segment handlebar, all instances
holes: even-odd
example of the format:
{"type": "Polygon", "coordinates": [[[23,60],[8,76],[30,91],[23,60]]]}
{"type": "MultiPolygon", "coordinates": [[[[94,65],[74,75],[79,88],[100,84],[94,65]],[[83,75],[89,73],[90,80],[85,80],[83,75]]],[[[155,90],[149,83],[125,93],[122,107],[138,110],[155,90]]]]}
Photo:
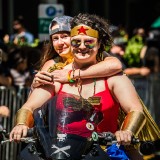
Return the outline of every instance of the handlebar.
{"type": "MultiPolygon", "coordinates": [[[[113,133],[109,132],[101,132],[103,133],[99,133],[98,136],[101,143],[110,145],[111,144],[117,143],[116,137],[113,133]]],[[[131,144],[135,145],[136,144],[140,143],[139,139],[134,137],[132,137],[131,142],[131,144]]]]}
{"type": "MultiPolygon", "coordinates": [[[[29,130],[28,128],[27,136],[25,138],[21,138],[21,142],[29,143],[32,142],[36,142],[37,138],[34,138],[35,133],[34,135],[35,129],[36,128],[30,128],[29,130]]],[[[2,145],[6,143],[11,142],[9,139],[9,133],[4,129],[0,129],[0,145],[2,145]]]]}
{"type": "MultiPolygon", "coordinates": [[[[135,145],[136,144],[140,144],[139,151],[144,155],[148,155],[148,153],[154,152],[155,149],[154,142],[150,141],[140,141],[138,138],[132,137],[131,144],[135,145]]],[[[97,134],[98,142],[99,143],[103,145],[108,145],[106,146],[111,145],[117,143],[116,137],[113,133],[109,132],[102,132],[97,134]]],[[[28,129],[27,136],[28,137],[22,138],[21,137],[21,142],[29,143],[31,142],[35,143],[37,141],[36,132],[36,128],[35,127],[28,129]]],[[[10,142],[9,137],[9,133],[6,132],[6,130],[2,129],[0,131],[0,145],[2,145],[8,142],[10,142]]],[[[93,139],[92,137],[93,141],[95,141],[94,138],[93,139]]]]}

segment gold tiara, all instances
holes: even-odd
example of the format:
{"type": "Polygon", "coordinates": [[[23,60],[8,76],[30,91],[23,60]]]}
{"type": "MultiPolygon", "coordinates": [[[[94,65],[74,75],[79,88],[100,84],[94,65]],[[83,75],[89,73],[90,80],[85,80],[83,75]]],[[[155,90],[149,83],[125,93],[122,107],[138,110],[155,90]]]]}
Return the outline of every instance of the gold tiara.
{"type": "Polygon", "coordinates": [[[71,37],[82,34],[96,38],[98,38],[98,31],[93,29],[92,28],[85,25],[79,25],[75,27],[71,30],[71,37]]]}

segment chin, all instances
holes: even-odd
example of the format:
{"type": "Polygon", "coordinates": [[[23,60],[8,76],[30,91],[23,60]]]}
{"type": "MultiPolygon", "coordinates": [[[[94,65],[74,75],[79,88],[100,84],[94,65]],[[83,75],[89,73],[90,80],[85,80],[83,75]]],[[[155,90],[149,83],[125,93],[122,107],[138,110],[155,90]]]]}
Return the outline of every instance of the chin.
{"type": "Polygon", "coordinates": [[[60,53],[58,54],[64,55],[69,53],[70,51],[71,50],[68,49],[64,50],[60,53]]]}

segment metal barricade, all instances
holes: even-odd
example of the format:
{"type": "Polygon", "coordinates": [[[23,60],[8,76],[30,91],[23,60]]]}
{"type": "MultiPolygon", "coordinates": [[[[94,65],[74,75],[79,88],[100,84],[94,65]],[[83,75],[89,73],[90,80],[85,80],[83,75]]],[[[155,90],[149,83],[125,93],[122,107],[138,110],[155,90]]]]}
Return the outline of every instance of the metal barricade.
{"type": "Polygon", "coordinates": [[[160,74],[151,74],[150,76],[144,77],[135,77],[130,79],[132,80],[134,87],[135,85],[136,90],[138,93],[140,97],[143,101],[150,113],[153,118],[159,127],[160,127],[160,95],[160,74]]]}
{"type": "MultiPolygon", "coordinates": [[[[7,130],[7,132],[10,132],[14,125],[14,118],[17,111],[24,103],[25,102],[28,95],[29,89],[29,88],[20,87],[17,89],[13,87],[10,87],[0,86],[0,105],[4,105],[9,107],[10,111],[10,116],[7,118],[1,118],[1,123],[3,128],[7,130]]],[[[21,144],[11,143],[6,143],[5,145],[1,146],[0,151],[0,160],[18,160],[18,154],[21,148],[21,144]]]]}

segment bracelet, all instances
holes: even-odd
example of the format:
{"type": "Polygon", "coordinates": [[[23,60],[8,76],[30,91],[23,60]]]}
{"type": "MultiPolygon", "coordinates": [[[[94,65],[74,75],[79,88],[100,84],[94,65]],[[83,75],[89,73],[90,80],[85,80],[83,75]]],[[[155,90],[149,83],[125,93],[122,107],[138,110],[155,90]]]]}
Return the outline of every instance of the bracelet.
{"type": "Polygon", "coordinates": [[[127,130],[133,133],[134,136],[137,136],[138,135],[140,131],[143,127],[146,121],[145,117],[143,113],[139,111],[132,111],[130,112],[129,112],[125,118],[125,119],[121,127],[121,130],[127,130]]]}
{"type": "Polygon", "coordinates": [[[76,81],[70,77],[72,71],[71,69],[68,73],[67,78],[70,83],[74,83],[76,81]]]}
{"type": "Polygon", "coordinates": [[[16,114],[15,121],[15,125],[19,125],[22,124],[28,126],[29,128],[33,127],[34,121],[33,115],[31,111],[27,109],[23,108],[22,108],[18,110],[16,114]]]}

